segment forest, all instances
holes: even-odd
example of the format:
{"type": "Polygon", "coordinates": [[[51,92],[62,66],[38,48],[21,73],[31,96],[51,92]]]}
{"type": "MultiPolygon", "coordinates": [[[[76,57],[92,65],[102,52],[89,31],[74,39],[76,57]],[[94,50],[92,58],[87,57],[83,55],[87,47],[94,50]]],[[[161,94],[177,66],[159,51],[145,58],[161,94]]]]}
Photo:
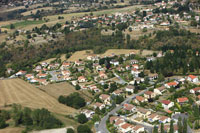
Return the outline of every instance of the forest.
{"type": "Polygon", "coordinates": [[[9,125],[5,122],[8,120],[12,119],[14,122],[14,126],[24,126],[25,128],[24,132],[30,131],[34,129],[38,130],[47,129],[58,128],[63,126],[62,122],[56,118],[46,109],[37,109],[33,110],[27,107],[23,108],[19,105],[14,104],[12,107],[12,109],[7,111],[8,110],[2,110],[0,113],[0,127],[1,129],[6,127],[9,125]]]}
{"type": "MultiPolygon", "coordinates": [[[[13,47],[9,48],[5,47],[5,44],[1,44],[0,55],[0,77],[5,76],[6,67],[11,67],[12,69],[17,71],[22,69],[27,71],[31,71],[33,65],[42,60],[54,57],[58,57],[62,54],[69,54],[72,52],[83,50],[90,49],[94,51],[94,53],[102,53],[109,49],[113,48],[118,49],[122,48],[129,49],[140,49],[163,50],[165,51],[170,50],[172,46],[175,47],[181,46],[183,45],[187,47],[187,50],[192,50],[198,51],[200,48],[200,42],[199,35],[182,29],[178,29],[177,27],[172,27],[167,31],[158,31],[151,34],[142,36],[138,39],[130,39],[130,37],[124,35],[121,30],[116,30],[115,34],[109,35],[101,35],[101,29],[93,27],[87,30],[75,32],[69,32],[63,31],[65,34],[65,39],[57,41],[47,44],[43,45],[35,46],[28,44],[24,46],[18,47],[17,48],[13,47]]],[[[41,26],[43,27],[34,29],[39,33],[44,30],[46,26],[41,26]]],[[[60,26],[59,25],[55,25],[52,29],[53,30],[60,26]]]]}

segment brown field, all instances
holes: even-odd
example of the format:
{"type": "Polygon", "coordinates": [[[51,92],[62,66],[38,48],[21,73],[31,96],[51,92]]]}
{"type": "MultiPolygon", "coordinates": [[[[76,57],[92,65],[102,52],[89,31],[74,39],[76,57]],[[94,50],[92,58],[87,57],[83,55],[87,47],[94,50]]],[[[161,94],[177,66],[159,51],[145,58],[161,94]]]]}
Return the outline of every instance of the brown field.
{"type": "Polygon", "coordinates": [[[36,10],[44,10],[45,11],[54,9],[51,7],[45,7],[43,8],[39,8],[35,9],[22,13],[23,16],[26,16],[31,15],[31,11],[33,15],[34,14],[38,11],[36,10]]]}
{"type": "Polygon", "coordinates": [[[78,51],[74,53],[73,54],[68,60],[69,61],[76,61],[80,59],[84,59],[87,58],[88,55],[92,53],[94,53],[90,50],[85,50],[81,51],[78,51]]]}
{"type": "Polygon", "coordinates": [[[0,133],[21,133],[23,129],[24,128],[16,127],[8,127],[4,129],[0,129],[0,133]]]}
{"type": "Polygon", "coordinates": [[[37,108],[45,108],[52,112],[54,112],[60,114],[65,114],[63,115],[70,114],[78,112],[74,109],[61,104],[53,97],[42,91],[30,84],[20,79],[10,79],[8,80],[0,80],[0,92],[1,90],[0,97],[0,106],[2,107],[5,105],[9,105],[14,103],[19,104],[20,104],[23,106],[32,108],[36,109],[37,108]]]}
{"type": "Polygon", "coordinates": [[[74,92],[76,92],[80,93],[81,97],[82,95],[85,100],[86,98],[86,101],[90,101],[92,96],[91,95],[89,92],[88,93],[86,89],[85,91],[83,90],[79,91],[75,90],[75,88],[70,84],[66,82],[60,82],[62,83],[58,83],[50,84],[45,86],[41,86],[40,89],[41,89],[51,96],[57,99],[60,95],[64,95],[67,96],[74,92]]]}

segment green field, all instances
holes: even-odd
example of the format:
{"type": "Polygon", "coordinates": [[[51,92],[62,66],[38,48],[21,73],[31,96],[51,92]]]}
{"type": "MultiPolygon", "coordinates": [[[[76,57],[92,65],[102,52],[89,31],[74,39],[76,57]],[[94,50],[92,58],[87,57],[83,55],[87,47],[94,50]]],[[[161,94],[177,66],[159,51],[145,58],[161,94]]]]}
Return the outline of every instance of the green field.
{"type": "MultiPolygon", "coordinates": [[[[45,23],[45,21],[41,20],[36,20],[38,21],[34,20],[32,21],[30,20],[24,20],[26,21],[22,21],[14,23],[13,24],[15,28],[22,28],[30,25],[39,24],[45,23]]],[[[10,25],[6,25],[4,26],[1,27],[4,28],[10,29],[10,25]]]]}

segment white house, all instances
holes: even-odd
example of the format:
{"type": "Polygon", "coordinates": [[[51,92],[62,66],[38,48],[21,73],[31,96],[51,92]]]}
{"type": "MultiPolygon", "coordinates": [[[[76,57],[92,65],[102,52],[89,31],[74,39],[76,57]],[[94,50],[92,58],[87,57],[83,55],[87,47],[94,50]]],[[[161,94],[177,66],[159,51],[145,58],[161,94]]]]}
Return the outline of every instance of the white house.
{"type": "Polygon", "coordinates": [[[162,105],[162,106],[164,109],[168,109],[174,106],[174,102],[172,102],[169,100],[163,100],[161,101],[162,105]]]}
{"type": "Polygon", "coordinates": [[[81,83],[86,82],[86,78],[84,76],[80,76],[79,78],[78,76],[78,82],[81,83]]]}
{"type": "Polygon", "coordinates": [[[192,89],[191,88],[190,93],[195,94],[196,93],[200,93],[200,87],[197,87],[192,89]]]}
{"type": "Polygon", "coordinates": [[[21,70],[14,75],[18,76],[23,76],[28,72],[21,70]]]}
{"type": "Polygon", "coordinates": [[[125,103],[123,106],[123,109],[131,112],[135,112],[136,111],[136,107],[134,105],[125,103]]]}
{"type": "Polygon", "coordinates": [[[165,87],[168,88],[175,87],[179,84],[175,81],[174,82],[170,82],[165,84],[165,87]]]}
{"type": "Polygon", "coordinates": [[[145,131],[144,127],[140,125],[137,125],[132,128],[134,133],[140,133],[145,131]]]}
{"type": "Polygon", "coordinates": [[[135,68],[134,67],[131,71],[131,73],[134,77],[138,77],[140,72],[140,71],[135,68]]]}
{"type": "Polygon", "coordinates": [[[168,123],[171,121],[171,118],[166,116],[160,116],[159,121],[161,123],[165,123],[163,124],[168,123]]]}
{"type": "Polygon", "coordinates": [[[82,110],[81,113],[84,114],[85,114],[85,116],[89,119],[93,118],[91,117],[96,113],[94,111],[85,109],[86,110],[82,110]]]}
{"type": "Polygon", "coordinates": [[[109,95],[105,94],[102,94],[98,97],[105,103],[103,104],[110,105],[110,100],[111,100],[109,95]]]}
{"type": "Polygon", "coordinates": [[[96,102],[93,107],[95,108],[93,109],[99,108],[101,111],[104,107],[105,109],[105,104],[104,104],[97,102],[96,102]]]}
{"type": "Polygon", "coordinates": [[[111,60],[110,63],[111,64],[115,65],[113,66],[118,66],[119,65],[119,61],[113,60],[111,60]]]}
{"type": "Polygon", "coordinates": [[[187,78],[188,81],[195,83],[199,82],[198,79],[198,77],[193,75],[189,75],[187,78]]]}
{"type": "Polygon", "coordinates": [[[154,89],[154,93],[157,95],[162,95],[166,90],[165,86],[162,86],[154,89]]]}
{"type": "Polygon", "coordinates": [[[125,91],[128,92],[133,93],[135,88],[134,86],[130,85],[129,85],[125,87],[125,91]]]}

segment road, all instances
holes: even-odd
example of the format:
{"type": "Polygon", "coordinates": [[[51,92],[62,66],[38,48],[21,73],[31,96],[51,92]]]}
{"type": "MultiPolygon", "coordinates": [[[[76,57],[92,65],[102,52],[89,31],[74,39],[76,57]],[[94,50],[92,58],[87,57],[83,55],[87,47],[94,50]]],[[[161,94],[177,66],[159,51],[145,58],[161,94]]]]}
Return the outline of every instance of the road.
{"type": "Polygon", "coordinates": [[[148,88],[136,94],[125,99],[120,105],[115,107],[115,108],[102,118],[97,128],[96,127],[96,132],[101,133],[109,133],[109,131],[107,129],[106,124],[107,119],[108,121],[109,115],[117,114],[115,113],[123,107],[123,104],[128,103],[130,103],[131,100],[137,98],[135,97],[143,94],[151,88],[153,88],[153,85],[152,87],[148,87],[148,88]]]}

